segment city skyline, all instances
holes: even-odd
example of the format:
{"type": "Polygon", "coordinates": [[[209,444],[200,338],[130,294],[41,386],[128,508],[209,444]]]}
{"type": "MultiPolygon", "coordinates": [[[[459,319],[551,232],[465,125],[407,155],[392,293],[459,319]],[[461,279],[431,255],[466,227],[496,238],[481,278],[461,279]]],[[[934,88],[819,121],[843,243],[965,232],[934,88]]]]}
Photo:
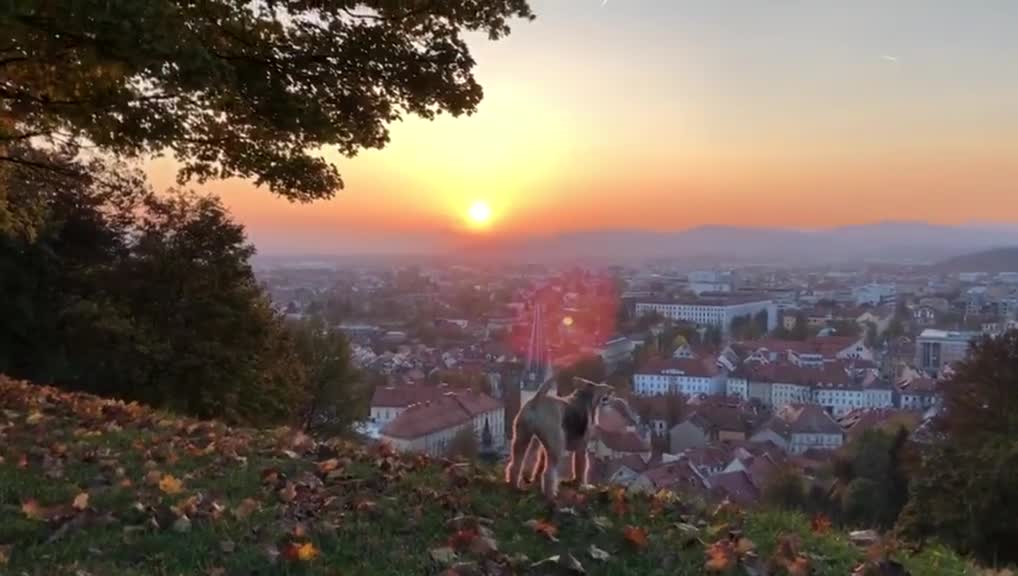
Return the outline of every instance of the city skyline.
{"type": "MultiPolygon", "coordinates": [[[[705,225],[815,229],[900,219],[945,224],[1018,222],[1018,142],[1012,137],[1018,130],[1018,79],[1004,71],[1018,56],[1018,40],[1009,36],[1007,23],[1017,8],[1004,2],[803,3],[609,2],[576,0],[534,3],[537,20],[513,22],[513,34],[493,44],[478,36],[469,39],[486,96],[475,116],[425,121],[411,117],[393,126],[389,146],[348,159],[333,156],[348,186],[332,200],[305,205],[289,203],[241,181],[213,182],[203,188],[220,194],[259,248],[270,251],[354,245],[375,242],[414,245],[453,238],[537,236],[596,229],[680,230],[705,225]],[[472,227],[466,216],[480,202],[491,211],[489,224],[472,227]]],[[[172,162],[159,160],[148,170],[158,188],[172,182],[172,162]]]]}

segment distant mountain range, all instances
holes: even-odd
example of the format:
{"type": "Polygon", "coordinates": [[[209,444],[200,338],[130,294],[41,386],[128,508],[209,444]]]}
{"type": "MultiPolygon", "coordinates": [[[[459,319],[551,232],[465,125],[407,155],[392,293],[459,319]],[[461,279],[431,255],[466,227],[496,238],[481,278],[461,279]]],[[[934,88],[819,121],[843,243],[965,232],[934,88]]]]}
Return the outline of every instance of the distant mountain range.
{"type": "Polygon", "coordinates": [[[1018,245],[1018,226],[942,226],[919,222],[882,222],[868,225],[851,226],[822,230],[803,230],[706,226],[676,232],[661,232],[638,230],[600,230],[566,233],[543,237],[473,240],[462,243],[453,251],[465,256],[504,257],[516,260],[541,262],[578,260],[586,261],[619,262],[666,258],[690,262],[757,263],[779,264],[851,262],[910,262],[918,264],[932,264],[950,258],[986,249],[1018,245]]]}
{"type": "Polygon", "coordinates": [[[935,265],[934,269],[939,272],[950,273],[973,272],[985,272],[994,274],[1002,272],[1018,272],[1018,246],[992,249],[951,258],[935,265]]]}

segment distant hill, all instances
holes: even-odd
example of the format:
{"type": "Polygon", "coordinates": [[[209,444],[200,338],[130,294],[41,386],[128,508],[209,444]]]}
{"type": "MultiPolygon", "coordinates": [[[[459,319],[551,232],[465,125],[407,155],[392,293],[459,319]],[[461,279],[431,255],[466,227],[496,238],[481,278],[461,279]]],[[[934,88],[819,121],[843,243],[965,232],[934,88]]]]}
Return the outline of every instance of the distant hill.
{"type": "Polygon", "coordinates": [[[1004,272],[1018,272],[1018,246],[1013,246],[993,249],[967,254],[942,261],[934,266],[937,271],[945,273],[978,272],[985,272],[993,274],[1004,272]]]}
{"type": "Polygon", "coordinates": [[[881,222],[872,224],[815,230],[707,226],[675,231],[655,231],[628,229],[578,231],[540,237],[528,237],[465,243],[460,250],[463,255],[483,253],[490,255],[530,261],[592,260],[603,261],[629,261],[665,258],[689,262],[732,263],[804,264],[858,261],[930,264],[963,254],[1007,244],[1018,244],[1018,227],[960,226],[942,226],[919,222],[881,222]]]}

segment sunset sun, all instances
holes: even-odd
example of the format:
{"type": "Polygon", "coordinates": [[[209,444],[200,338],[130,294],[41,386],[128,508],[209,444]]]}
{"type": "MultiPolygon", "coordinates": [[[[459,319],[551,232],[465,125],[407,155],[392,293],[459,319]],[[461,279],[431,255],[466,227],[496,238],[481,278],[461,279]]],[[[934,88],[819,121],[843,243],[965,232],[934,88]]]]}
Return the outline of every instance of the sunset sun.
{"type": "Polygon", "coordinates": [[[467,217],[471,225],[476,228],[482,228],[486,227],[490,224],[492,217],[492,211],[490,206],[487,202],[478,200],[471,204],[467,212],[467,217]]]}

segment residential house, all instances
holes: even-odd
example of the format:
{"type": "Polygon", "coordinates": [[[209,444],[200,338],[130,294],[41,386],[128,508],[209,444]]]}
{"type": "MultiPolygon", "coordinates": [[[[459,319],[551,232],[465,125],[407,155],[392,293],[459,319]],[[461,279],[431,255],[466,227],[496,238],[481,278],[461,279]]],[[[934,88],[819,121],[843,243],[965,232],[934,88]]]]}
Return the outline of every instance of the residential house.
{"type": "Polygon", "coordinates": [[[787,451],[792,454],[801,454],[807,450],[815,448],[827,450],[836,449],[842,445],[844,438],[843,431],[836,421],[820,406],[812,404],[790,404],[780,410],[749,439],[753,441],[774,441],[779,437],[781,441],[777,444],[785,446],[787,451]]]}
{"type": "Polygon", "coordinates": [[[714,442],[733,440],[744,440],[749,428],[748,415],[744,414],[738,406],[713,404],[699,407],[681,422],[669,430],[669,452],[674,453],[679,453],[686,449],[702,447],[714,442]]]}
{"type": "Polygon", "coordinates": [[[470,430],[481,443],[490,442],[489,450],[502,450],[506,438],[498,432],[504,429],[504,408],[501,403],[482,393],[472,391],[447,392],[437,398],[408,406],[382,428],[380,434],[381,439],[400,451],[425,453],[434,456],[440,456],[446,454],[454,437],[463,430],[470,430]]]}
{"type": "Polygon", "coordinates": [[[633,390],[636,395],[648,396],[670,394],[681,394],[691,397],[702,394],[711,395],[720,395],[725,393],[725,376],[712,356],[702,358],[656,358],[651,360],[637,370],[634,376],[634,385],[633,390]]]}
{"type": "Polygon", "coordinates": [[[909,376],[900,380],[896,384],[898,402],[897,407],[903,410],[923,411],[933,407],[939,403],[939,387],[937,381],[932,378],[921,376],[909,376]]]}

